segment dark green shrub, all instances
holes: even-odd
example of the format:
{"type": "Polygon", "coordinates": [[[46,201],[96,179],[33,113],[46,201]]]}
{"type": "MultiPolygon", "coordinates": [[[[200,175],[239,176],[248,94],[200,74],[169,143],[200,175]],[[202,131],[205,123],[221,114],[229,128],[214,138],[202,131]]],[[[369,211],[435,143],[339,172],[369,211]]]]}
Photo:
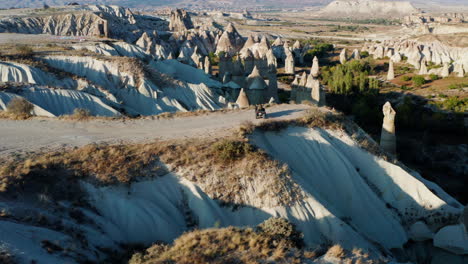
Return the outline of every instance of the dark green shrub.
{"type": "Polygon", "coordinates": [[[415,76],[412,78],[414,86],[419,87],[420,87],[425,84],[426,84],[426,81],[424,77],[419,75],[417,76],[415,76]]]}
{"type": "Polygon", "coordinates": [[[440,78],[438,75],[434,74],[430,74],[429,77],[432,81],[439,80],[440,78]]]}
{"type": "Polygon", "coordinates": [[[360,53],[361,57],[362,58],[366,58],[370,56],[369,52],[365,51],[364,51],[360,53]]]}
{"type": "Polygon", "coordinates": [[[412,79],[412,77],[410,76],[404,76],[403,75],[402,80],[406,82],[408,81],[411,81],[412,79]]]}
{"type": "Polygon", "coordinates": [[[405,85],[402,85],[400,88],[403,90],[407,91],[408,90],[412,90],[412,88],[405,85]]]}

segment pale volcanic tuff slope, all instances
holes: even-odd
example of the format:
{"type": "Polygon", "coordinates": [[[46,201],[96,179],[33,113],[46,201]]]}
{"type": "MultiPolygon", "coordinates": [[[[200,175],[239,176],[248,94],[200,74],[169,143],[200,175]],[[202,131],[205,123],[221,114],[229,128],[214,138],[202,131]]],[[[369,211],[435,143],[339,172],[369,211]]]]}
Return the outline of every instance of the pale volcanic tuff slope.
{"type": "Polygon", "coordinates": [[[338,0],[332,2],[322,9],[319,13],[322,16],[352,17],[359,18],[365,18],[370,17],[374,18],[391,17],[400,17],[418,12],[418,10],[409,2],[398,1],[394,2],[375,0],[338,0]]]}

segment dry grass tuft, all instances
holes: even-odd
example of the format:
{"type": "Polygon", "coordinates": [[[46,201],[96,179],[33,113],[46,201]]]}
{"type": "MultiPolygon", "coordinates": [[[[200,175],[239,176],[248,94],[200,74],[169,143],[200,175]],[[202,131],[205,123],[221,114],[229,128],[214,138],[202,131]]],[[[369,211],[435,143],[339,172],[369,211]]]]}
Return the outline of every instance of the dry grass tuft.
{"type": "Polygon", "coordinates": [[[346,256],[346,252],[345,251],[342,247],[341,245],[337,244],[329,248],[326,254],[329,256],[331,256],[337,258],[342,259],[346,256]]]}
{"type": "Polygon", "coordinates": [[[64,116],[63,118],[67,120],[84,121],[85,121],[92,119],[96,119],[100,117],[96,117],[92,116],[90,111],[86,109],[80,108],[76,108],[73,113],[72,115],[64,116]]]}
{"type": "Polygon", "coordinates": [[[33,104],[23,98],[15,97],[8,103],[7,108],[8,115],[14,119],[20,119],[18,120],[27,119],[32,116],[32,112],[34,108],[33,104]]]}
{"type": "Polygon", "coordinates": [[[30,115],[15,115],[7,111],[4,111],[0,110],[0,119],[18,120],[26,120],[30,118],[32,116],[30,115]]]}
{"type": "Polygon", "coordinates": [[[303,263],[304,256],[302,251],[295,247],[294,243],[286,238],[279,238],[263,232],[257,232],[253,229],[249,228],[244,229],[232,227],[227,228],[199,230],[187,233],[175,240],[172,246],[168,247],[156,245],[146,250],[145,254],[138,253],[134,255],[129,263],[132,264],[184,263],[199,264],[211,263],[215,264],[228,263],[263,263],[267,260],[273,260],[277,263],[303,263]]]}

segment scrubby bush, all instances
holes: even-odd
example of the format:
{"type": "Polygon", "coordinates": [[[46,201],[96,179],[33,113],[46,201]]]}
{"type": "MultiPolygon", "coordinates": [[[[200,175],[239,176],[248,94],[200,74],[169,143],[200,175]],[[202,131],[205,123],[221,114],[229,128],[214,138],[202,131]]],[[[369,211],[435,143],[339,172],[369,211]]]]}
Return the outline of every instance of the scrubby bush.
{"type": "Polygon", "coordinates": [[[412,88],[405,85],[402,85],[400,88],[403,90],[407,91],[408,90],[412,90],[412,88]]]}
{"type": "Polygon", "coordinates": [[[25,99],[23,98],[14,98],[8,103],[7,107],[7,111],[12,114],[18,117],[24,117],[26,118],[31,116],[32,115],[32,111],[34,107],[33,104],[32,104],[25,99]]]}
{"type": "Polygon", "coordinates": [[[439,80],[440,78],[438,75],[434,74],[430,74],[429,77],[432,81],[439,80]]]}
{"type": "Polygon", "coordinates": [[[257,226],[257,229],[261,232],[265,233],[271,236],[276,237],[279,239],[285,239],[294,242],[297,247],[302,247],[304,242],[303,241],[303,234],[297,230],[295,225],[286,219],[282,218],[270,218],[257,226]]]}
{"type": "Polygon", "coordinates": [[[224,161],[231,161],[236,160],[242,158],[253,151],[253,147],[249,144],[245,142],[234,140],[225,139],[213,145],[213,149],[214,149],[218,159],[220,159],[224,161]]]}
{"type": "Polygon", "coordinates": [[[85,120],[91,117],[91,112],[87,109],[80,108],[76,108],[73,113],[72,118],[78,120],[85,120]]]}
{"type": "Polygon", "coordinates": [[[19,56],[24,57],[31,57],[34,53],[34,49],[33,51],[32,47],[25,45],[19,45],[17,46],[16,47],[16,51],[19,56]]]}
{"type": "Polygon", "coordinates": [[[406,82],[408,81],[411,81],[412,79],[412,77],[410,76],[404,76],[403,75],[402,80],[406,82]]]}
{"type": "Polygon", "coordinates": [[[426,84],[426,81],[424,77],[419,75],[415,76],[412,79],[414,86],[419,87],[420,87],[425,84],[426,84]]]}
{"type": "Polygon", "coordinates": [[[468,83],[460,83],[456,84],[451,84],[447,87],[450,89],[461,89],[465,87],[468,87],[468,83]]]}
{"type": "Polygon", "coordinates": [[[449,97],[445,95],[444,97],[443,97],[439,95],[439,97],[444,98],[445,100],[441,102],[436,102],[435,104],[440,108],[444,110],[453,112],[464,113],[468,111],[468,98],[460,98],[456,96],[454,97],[449,97]]]}

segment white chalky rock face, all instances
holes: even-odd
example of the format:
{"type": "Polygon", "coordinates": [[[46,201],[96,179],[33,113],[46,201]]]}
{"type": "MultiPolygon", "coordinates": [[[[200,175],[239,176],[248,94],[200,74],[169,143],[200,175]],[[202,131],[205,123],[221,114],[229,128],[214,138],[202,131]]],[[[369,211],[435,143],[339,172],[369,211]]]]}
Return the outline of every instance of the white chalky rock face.
{"type": "Polygon", "coordinates": [[[396,147],[395,124],[395,117],[396,113],[389,102],[387,102],[383,107],[383,111],[384,117],[381,136],[381,142],[380,142],[382,149],[383,149],[388,152],[395,155],[396,153],[396,147]]]}
{"type": "Polygon", "coordinates": [[[36,98],[36,104],[54,115],[70,114],[76,108],[87,108],[94,115],[114,116],[118,114],[115,109],[124,109],[126,113],[133,115],[152,115],[164,112],[186,111],[200,109],[214,110],[224,106],[224,104],[215,88],[221,88],[221,83],[214,81],[201,70],[170,60],[152,63],[147,70],[153,77],[147,79],[144,72],[138,67],[132,64],[127,66],[125,60],[103,60],[91,57],[67,56],[50,56],[42,58],[44,62],[66,74],[72,74],[80,78],[76,80],[68,77],[59,79],[54,75],[33,67],[21,64],[0,62],[0,81],[42,86],[27,93],[32,98],[36,98]],[[167,78],[159,78],[163,74],[167,74],[167,78]],[[46,85],[50,87],[42,87],[46,85]]]}
{"type": "Polygon", "coordinates": [[[353,1],[341,0],[337,0],[332,2],[322,9],[320,12],[323,15],[337,17],[350,17],[369,18],[378,17],[380,18],[385,17],[389,17],[409,15],[413,13],[417,13],[419,11],[408,1],[399,1],[391,2],[385,1],[365,0],[353,1]]]}
{"type": "MultiPolygon", "coordinates": [[[[3,92],[0,92],[0,110],[7,111],[7,107],[11,100],[15,98],[23,98],[27,100],[27,99],[23,97],[13,93],[5,92],[1,91],[3,92]]],[[[55,117],[55,115],[39,106],[33,103],[33,109],[31,113],[32,115],[36,116],[55,117]]]]}

